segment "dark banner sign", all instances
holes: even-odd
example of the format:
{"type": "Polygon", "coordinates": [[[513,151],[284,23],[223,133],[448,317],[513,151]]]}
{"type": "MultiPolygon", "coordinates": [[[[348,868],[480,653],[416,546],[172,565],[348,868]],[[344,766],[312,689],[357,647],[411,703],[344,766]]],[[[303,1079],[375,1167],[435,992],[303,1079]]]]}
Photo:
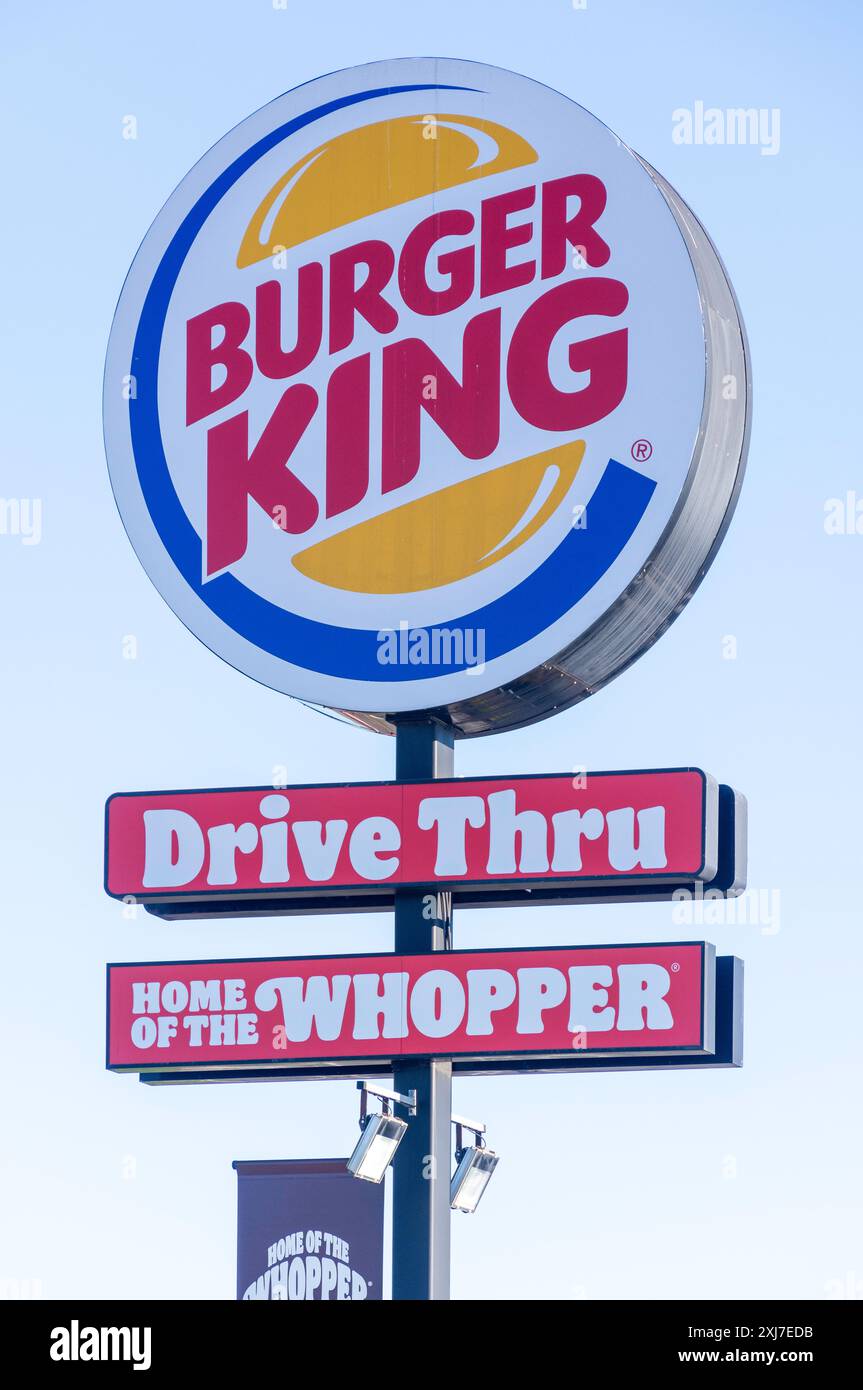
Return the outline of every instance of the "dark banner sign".
{"type": "Polygon", "coordinates": [[[740,878],[741,810],[730,807],[738,827],[725,829],[721,794],[735,795],[699,769],[686,769],[405,782],[115,794],[106,805],[106,889],[113,897],[134,898],[164,916],[210,916],[222,913],[338,911],[392,907],[396,887],[449,887],[459,905],[669,896],[676,888],[698,882],[710,887],[724,867],[726,880],[717,885],[735,892],[740,878]],[[726,866],[737,842],[737,869],[729,877],[726,866]]]}
{"type": "Polygon", "coordinates": [[[714,1050],[715,951],[703,941],[629,946],[587,946],[455,952],[423,956],[397,955],[127,964],[108,967],[108,1067],[115,1070],[302,1070],[308,1066],[431,1056],[513,1059],[528,1067],[533,1058],[566,1057],[574,1067],[586,1056],[704,1055],[714,1050]]]}
{"type": "Polygon", "coordinates": [[[346,1159],[236,1162],[238,1191],[237,1300],[325,1300],[382,1300],[384,1185],[358,1181],[346,1171],[346,1159]]]}

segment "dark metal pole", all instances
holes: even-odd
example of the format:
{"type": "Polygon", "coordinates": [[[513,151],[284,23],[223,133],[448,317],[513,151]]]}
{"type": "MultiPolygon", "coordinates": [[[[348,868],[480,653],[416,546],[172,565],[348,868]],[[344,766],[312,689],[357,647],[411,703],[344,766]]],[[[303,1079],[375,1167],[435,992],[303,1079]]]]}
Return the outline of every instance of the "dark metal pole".
{"type": "MultiPolygon", "coordinates": [[[[397,1110],[410,1124],[395,1156],[393,1194],[393,1300],[445,1300],[449,1299],[450,1261],[451,1059],[402,1062],[394,1065],[394,1088],[403,1094],[416,1090],[416,1115],[397,1110]]],[[[451,894],[396,890],[394,951],[402,955],[448,950],[451,944],[451,894]]],[[[434,720],[399,722],[396,734],[396,780],[427,780],[454,775],[454,743],[452,730],[434,720]]]]}

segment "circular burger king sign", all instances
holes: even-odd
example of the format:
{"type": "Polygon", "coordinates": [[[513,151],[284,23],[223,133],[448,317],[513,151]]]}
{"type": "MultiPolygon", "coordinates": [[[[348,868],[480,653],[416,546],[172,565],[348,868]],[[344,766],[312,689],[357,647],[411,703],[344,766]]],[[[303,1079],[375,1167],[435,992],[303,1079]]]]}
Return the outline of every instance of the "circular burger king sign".
{"type": "Polygon", "coordinates": [[[589,113],[551,89],[507,71],[455,60],[409,59],[362,66],[319,79],[275,100],[229,133],[192,169],[155,220],[132,265],[116,311],[106,366],[104,429],[113,489],[129,536],[152,581],[185,624],[215,652],[246,674],[294,697],[343,710],[382,730],[409,712],[434,712],[465,735],[511,728],[551,713],[595,691],[655,640],[689,597],[713,556],[737,497],[747,440],[749,385],[744,334],[730,285],[703,228],[666,182],[589,113]]]}

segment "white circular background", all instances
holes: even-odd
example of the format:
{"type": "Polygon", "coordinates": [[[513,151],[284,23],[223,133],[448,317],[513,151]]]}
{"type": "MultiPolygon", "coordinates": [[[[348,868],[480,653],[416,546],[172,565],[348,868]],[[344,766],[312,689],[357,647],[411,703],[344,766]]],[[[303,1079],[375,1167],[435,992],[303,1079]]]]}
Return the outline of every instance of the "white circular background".
{"type": "MultiPolygon", "coordinates": [[[[500,688],[554,657],[600,619],[643,567],[674,513],[692,463],[705,396],[705,336],[696,276],[683,237],[663,195],[637,158],[599,121],[560,93],[511,72],[456,60],[405,59],[353,68],[318,79],[275,100],[227,134],[188,174],[155,220],[133,263],[116,311],[107,357],[104,407],[106,446],[112,485],[127,532],[146,571],[170,606],[199,639],[239,670],[287,694],[336,708],[396,713],[448,705],[500,688]],[[388,240],[397,253],[407,233],[431,211],[465,207],[475,213],[482,198],[577,172],[601,178],[609,199],[596,228],[612,252],[608,263],[597,269],[568,268],[559,276],[480,301],[476,292],[462,309],[436,318],[413,316],[389,287],[401,322],[388,338],[360,329],[349,348],[330,357],[325,348],[299,379],[314,385],[323,400],[328,375],[336,364],[368,349],[372,352],[371,487],[359,507],[296,538],[276,529],[261,508],[250,508],[249,549],[231,571],[239,581],[280,608],[338,627],[373,629],[443,625],[507,594],[554,551],[572,523],[573,507],[587,502],[611,457],[647,475],[657,484],[642,520],[622,552],[583,598],[535,637],[476,670],[430,674],[418,680],[358,680],[322,674],[303,665],[303,652],[283,661],[251,643],[218,618],[184,581],[166,550],[142,495],[131,444],[128,401],[123,397],[141,306],[162,256],[189,210],[224,169],[271,130],[349,93],[416,83],[444,84],[472,90],[391,93],[337,110],[277,144],[238,179],[204,223],[179,273],[165,321],[159,368],[158,402],[163,444],[172,480],[188,519],[200,537],[205,535],[206,429],[240,409],[250,410],[250,441],[261,432],[286,384],[256,376],[241,401],[188,428],[185,423],[185,327],[187,319],[227,299],[254,305],[255,285],[279,275],[289,301],[296,291],[296,268],[329,255],[370,235],[388,240]],[[465,323],[481,310],[501,306],[503,372],[511,330],[527,306],[552,286],[578,275],[611,277],[626,284],[630,302],[620,318],[586,318],[559,333],[549,360],[555,384],[569,392],[587,384],[566,365],[568,344],[625,327],[628,333],[628,383],[624,401],[606,418],[584,430],[565,434],[539,430],[517,416],[503,383],[500,443],[494,454],[480,462],[464,459],[430,418],[422,421],[422,463],[415,480],[382,501],[379,487],[380,421],[375,406],[383,343],[414,335],[423,338],[458,378],[461,374],[461,340],[465,323]],[[460,480],[577,438],[586,439],[585,456],[568,497],[536,535],[500,562],[453,584],[408,595],[356,595],[315,583],[290,565],[291,553],[351,524],[460,480]],[[311,150],[346,130],[391,118],[441,113],[480,117],[510,127],[537,149],[539,162],[448,189],[347,225],[288,252],[286,270],[275,271],[269,259],[238,271],[235,260],[243,234],[257,206],[287,169],[311,150]],[[630,446],[645,437],[654,447],[649,461],[632,463],[630,446]]],[[[321,406],[289,465],[320,497],[324,470],[323,410],[321,406]]],[[[531,242],[510,253],[510,263],[537,258],[537,230],[531,242]]]]}

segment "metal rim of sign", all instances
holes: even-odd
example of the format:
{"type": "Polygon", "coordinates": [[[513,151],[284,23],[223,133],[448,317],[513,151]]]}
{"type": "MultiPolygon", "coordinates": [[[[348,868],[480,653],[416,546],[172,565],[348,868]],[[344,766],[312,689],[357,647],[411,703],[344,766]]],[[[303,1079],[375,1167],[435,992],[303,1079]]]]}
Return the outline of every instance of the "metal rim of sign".
{"type": "MultiPolygon", "coordinates": [[[[703,305],[706,359],[705,397],[700,428],[687,481],[676,508],[661,539],[639,574],[594,628],[556,658],[553,664],[566,672],[575,688],[567,704],[585,698],[624,670],[653,645],[688,602],[715,557],[733,515],[745,471],[751,423],[751,373],[747,340],[736,297],[723,265],[705,229],[667,181],[641,159],[674,215],[690,253],[703,305]],[[727,382],[737,387],[735,396],[726,400],[722,393],[727,382]]],[[[546,668],[540,668],[527,678],[540,683],[546,668]]]]}
{"type": "MultiPolygon", "coordinates": [[[[153,582],[186,626],[219,656],[255,679],[310,703],[339,709],[367,727],[390,734],[401,719],[434,717],[451,726],[457,736],[472,736],[525,726],[587,697],[624,670],[659,638],[691,596],[712,561],[731,518],[742,481],[749,435],[751,393],[748,348],[735,296],[718,255],[698,219],[664,179],[571,100],[525,77],[483,65],[444,59],[404,59],[356,68],[321,78],[276,100],[226,135],[185,178],[152,226],[131,268],[115,316],[105,375],[105,435],[112,485],[130,539],[153,582]],[[591,623],[582,625],[564,646],[556,638],[544,655],[543,640],[572,616],[581,601],[527,642],[498,654],[478,668],[418,679],[402,688],[393,677],[391,705],[386,683],[299,676],[295,667],[253,647],[231,617],[241,596],[233,575],[220,574],[207,590],[193,564],[182,567],[170,549],[169,531],[194,530],[171,486],[168,470],[157,478],[154,459],[161,450],[159,355],[171,291],[167,293],[162,321],[153,330],[153,356],[142,359],[143,327],[154,281],[164,274],[188,223],[190,199],[203,191],[215,202],[218,182],[228,177],[227,156],[292,113],[291,131],[316,121],[322,112],[407,90],[487,93],[482,81],[498,95],[518,89],[566,105],[574,121],[612,144],[629,190],[635,166],[665,207],[671,237],[680,237],[697,293],[704,360],[700,420],[682,485],[657,540],[647,554],[624,546],[587,595],[598,608],[598,581],[623,572],[616,564],[621,554],[638,556],[635,571],[591,623]],[[132,396],[122,400],[118,387],[126,379],[136,384],[132,396]],[[338,97],[309,110],[316,97],[338,97]],[[149,408],[149,434],[139,428],[149,408]],[[224,597],[224,614],[213,615],[224,597]]],[[[471,614],[484,613],[518,593],[522,613],[538,591],[534,579],[541,569],[553,573],[545,563],[524,574],[514,588],[471,614]]],[[[367,633],[313,623],[308,627],[325,634],[333,652],[367,633]]],[[[259,614],[279,612],[250,592],[259,614]]],[[[400,621],[398,604],[391,604],[393,628],[400,621]]]]}

